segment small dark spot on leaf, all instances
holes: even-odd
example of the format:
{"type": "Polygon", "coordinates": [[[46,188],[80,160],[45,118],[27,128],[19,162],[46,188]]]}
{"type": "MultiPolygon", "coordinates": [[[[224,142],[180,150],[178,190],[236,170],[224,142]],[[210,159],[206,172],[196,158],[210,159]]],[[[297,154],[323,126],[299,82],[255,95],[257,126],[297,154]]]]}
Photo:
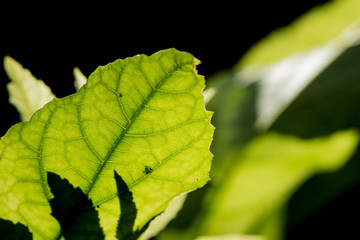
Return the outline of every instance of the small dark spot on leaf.
{"type": "Polygon", "coordinates": [[[119,97],[122,97],[123,96],[122,93],[119,93],[119,97]]]}
{"type": "Polygon", "coordinates": [[[145,164],[145,168],[143,172],[146,174],[149,174],[153,171],[152,168],[146,165],[145,164]]]}
{"type": "Polygon", "coordinates": [[[99,208],[99,205],[97,205],[96,208],[99,208]]]}

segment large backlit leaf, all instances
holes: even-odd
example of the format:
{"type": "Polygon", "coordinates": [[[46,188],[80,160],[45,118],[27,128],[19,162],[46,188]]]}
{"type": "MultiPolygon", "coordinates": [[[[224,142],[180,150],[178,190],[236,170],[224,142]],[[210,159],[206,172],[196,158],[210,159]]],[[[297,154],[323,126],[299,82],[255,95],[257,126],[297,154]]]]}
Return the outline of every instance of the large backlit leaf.
{"type": "Polygon", "coordinates": [[[119,194],[114,177],[114,170],[119,174],[130,190],[137,210],[133,231],[143,228],[152,218],[165,210],[169,202],[176,196],[203,186],[208,180],[212,156],[209,150],[214,128],[210,124],[211,113],[205,110],[202,92],[204,85],[204,78],[198,75],[194,67],[200,62],[189,54],[170,49],[149,56],[142,55],[118,61],[97,69],[89,78],[87,83],[75,94],[62,99],[55,99],[33,115],[30,121],[16,125],[10,129],[0,142],[0,217],[27,225],[36,239],[57,239],[60,235],[60,225],[52,215],[49,203],[52,196],[46,180],[46,171],[53,172],[66,179],[75,187],[79,187],[91,199],[99,214],[100,222],[107,239],[114,239],[120,214],[119,194]]]}

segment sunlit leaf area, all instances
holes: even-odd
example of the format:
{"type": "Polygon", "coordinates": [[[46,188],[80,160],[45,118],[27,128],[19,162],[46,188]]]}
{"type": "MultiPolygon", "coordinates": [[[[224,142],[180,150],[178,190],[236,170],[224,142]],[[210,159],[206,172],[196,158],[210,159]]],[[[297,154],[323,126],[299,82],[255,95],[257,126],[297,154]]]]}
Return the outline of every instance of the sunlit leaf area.
{"type": "MultiPolygon", "coordinates": [[[[78,48],[83,58],[73,58],[65,66],[39,55],[44,49],[38,51],[27,42],[22,44],[32,50],[22,54],[17,44],[1,46],[2,68],[0,83],[2,116],[0,147],[0,239],[73,240],[81,239],[168,240],[286,240],[309,239],[356,239],[357,217],[359,213],[360,169],[360,0],[324,0],[293,14],[288,21],[271,27],[266,25],[266,18],[272,18],[270,13],[258,22],[269,28],[247,44],[247,28],[256,32],[255,10],[245,3],[243,11],[231,10],[222,22],[219,6],[218,21],[205,19],[212,11],[191,20],[197,29],[182,18],[191,18],[190,6],[179,6],[181,14],[162,15],[172,34],[165,34],[166,25],[149,24],[147,32],[139,29],[136,42],[125,48],[126,28],[122,33],[121,28],[135,21],[136,17],[110,28],[104,24],[86,35],[80,31],[71,37],[78,46],[85,45],[87,37],[93,46],[78,48]],[[226,42],[245,46],[233,51],[226,47],[226,42]],[[92,51],[99,61],[93,60],[89,49],[97,44],[101,46],[92,51]],[[207,55],[195,46],[206,45],[207,55]],[[202,25],[211,27],[212,31],[202,30],[202,25]],[[221,27],[228,20],[234,24],[221,27]],[[111,52],[106,58],[102,53],[111,52]],[[177,17],[180,25],[174,24],[177,17]]],[[[269,11],[283,5],[275,2],[269,11]]],[[[31,39],[37,35],[25,35],[31,39]]]]}

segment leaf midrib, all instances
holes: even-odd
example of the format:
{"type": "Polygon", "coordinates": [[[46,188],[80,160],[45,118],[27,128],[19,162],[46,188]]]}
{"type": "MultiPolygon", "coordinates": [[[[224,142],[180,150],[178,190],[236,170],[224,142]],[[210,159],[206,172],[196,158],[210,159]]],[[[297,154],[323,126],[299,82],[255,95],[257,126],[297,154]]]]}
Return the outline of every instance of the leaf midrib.
{"type": "MultiPolygon", "coordinates": [[[[193,144],[203,137],[207,130],[206,128],[205,130],[201,132],[201,134],[194,139],[185,146],[172,154],[166,157],[163,162],[160,163],[153,167],[153,171],[154,171],[165,163],[170,159],[188,148],[193,144]]],[[[128,189],[125,189],[121,192],[119,192],[115,194],[100,202],[96,203],[96,205],[100,205],[115,198],[115,197],[119,196],[128,190],[130,190],[131,189],[141,181],[150,176],[145,174],[146,175],[144,175],[136,181],[130,185],[128,185],[128,189]]]]}
{"type": "MultiPolygon", "coordinates": [[[[184,66],[192,63],[188,62],[181,65],[177,65],[169,74],[154,87],[150,84],[152,88],[151,92],[150,93],[130,120],[128,124],[125,129],[124,129],[115,143],[112,147],[108,154],[106,155],[104,160],[100,167],[97,171],[93,179],[92,179],[89,187],[85,193],[88,197],[94,185],[101,173],[110,158],[115,150],[123,139],[131,127],[143,110],[147,104],[148,104],[152,97],[161,87],[173,74],[184,66]]],[[[120,74],[119,79],[121,76],[120,74]]]]}

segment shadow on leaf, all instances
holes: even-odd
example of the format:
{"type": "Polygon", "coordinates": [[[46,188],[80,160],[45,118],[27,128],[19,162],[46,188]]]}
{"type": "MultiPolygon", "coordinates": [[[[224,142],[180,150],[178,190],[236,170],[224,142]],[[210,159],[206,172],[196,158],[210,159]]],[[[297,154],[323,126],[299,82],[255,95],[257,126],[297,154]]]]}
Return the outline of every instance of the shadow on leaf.
{"type": "Polygon", "coordinates": [[[92,202],[82,191],[79,187],[75,188],[65,179],[61,179],[61,177],[54,173],[48,172],[48,183],[54,196],[50,201],[53,216],[58,220],[61,226],[62,234],[66,240],[78,239],[97,240],[104,239],[105,237],[102,228],[100,227],[98,213],[95,209],[92,202]]]}
{"type": "Polygon", "coordinates": [[[145,231],[148,227],[150,223],[154,218],[159,215],[155,216],[146,223],[141,229],[133,230],[134,225],[137,213],[137,209],[135,204],[133,200],[133,196],[131,192],[125,182],[118,173],[114,169],[114,175],[117,186],[120,204],[121,215],[118,224],[116,237],[120,240],[134,240],[139,238],[145,231]]]}
{"type": "Polygon", "coordinates": [[[15,224],[12,222],[8,220],[0,219],[0,239],[9,240],[29,240],[33,239],[32,236],[27,227],[20,223],[15,224]]]}

